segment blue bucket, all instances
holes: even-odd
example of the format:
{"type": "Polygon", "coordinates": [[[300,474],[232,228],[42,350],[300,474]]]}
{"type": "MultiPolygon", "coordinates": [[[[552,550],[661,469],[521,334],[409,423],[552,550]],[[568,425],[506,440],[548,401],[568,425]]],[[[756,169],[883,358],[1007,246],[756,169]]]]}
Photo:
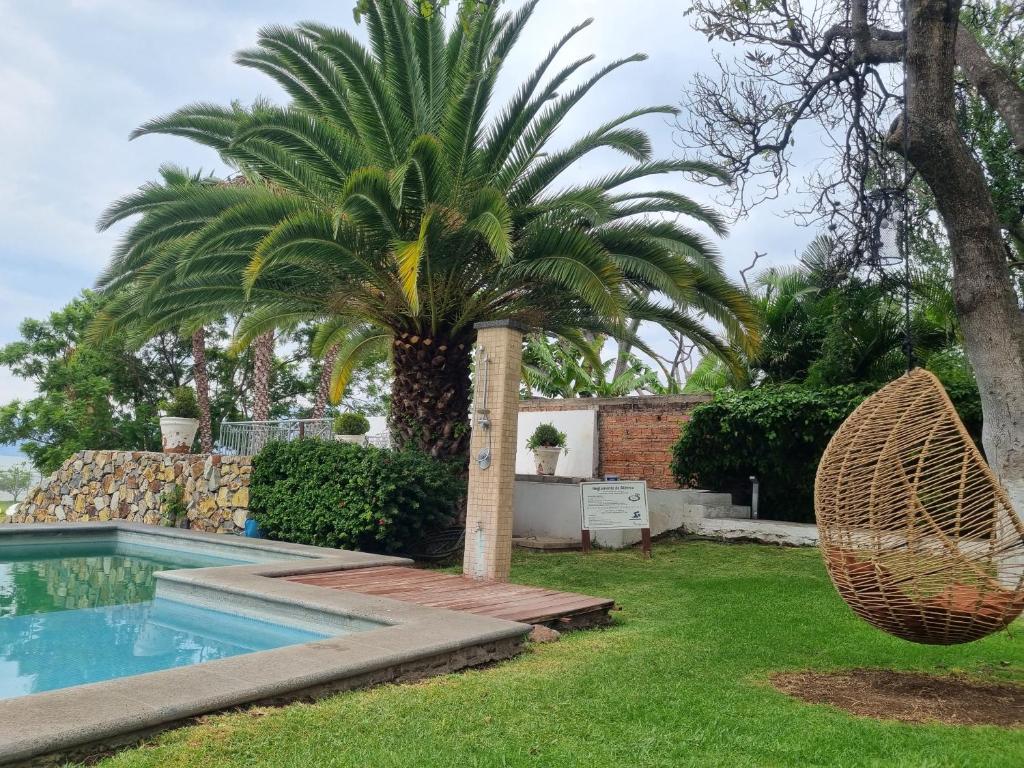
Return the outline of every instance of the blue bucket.
{"type": "Polygon", "coordinates": [[[245,536],[252,538],[262,538],[262,534],[259,527],[257,520],[253,519],[248,519],[245,523],[245,536]]]}

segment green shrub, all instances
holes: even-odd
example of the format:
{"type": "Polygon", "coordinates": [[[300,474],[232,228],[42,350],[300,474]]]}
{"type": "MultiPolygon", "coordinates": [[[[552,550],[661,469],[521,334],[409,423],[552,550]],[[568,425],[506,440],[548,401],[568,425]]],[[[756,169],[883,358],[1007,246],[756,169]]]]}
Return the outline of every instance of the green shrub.
{"type": "Polygon", "coordinates": [[[161,402],[161,408],[165,416],[177,418],[200,419],[200,411],[195,392],[190,386],[175,387],[171,392],[170,398],[161,402]]]}
{"type": "Polygon", "coordinates": [[[697,407],[673,449],[672,471],[680,484],[733,494],[737,503],[750,503],[751,475],[759,477],[759,515],[766,518],[804,522],[813,522],[813,485],[818,462],[830,438],[845,418],[868,393],[864,387],[850,386],[813,390],[792,386],[764,387],[742,392],[719,393],[711,403],[697,407]]]}
{"type": "MultiPolygon", "coordinates": [[[[750,504],[751,475],[759,478],[759,516],[766,518],[799,522],[814,522],[813,489],[817,466],[830,438],[853,409],[878,387],[870,383],[818,389],[796,386],[765,386],[745,392],[720,392],[711,403],[697,407],[673,449],[672,471],[680,484],[733,494],[737,503],[750,504]]],[[[980,442],[982,425],[980,397],[972,375],[955,362],[936,371],[967,429],[976,442],[980,442]]]]}
{"type": "Polygon", "coordinates": [[[186,506],[184,502],[184,491],[180,485],[176,483],[166,486],[160,496],[161,524],[166,527],[177,527],[188,519],[186,506]]]}
{"type": "Polygon", "coordinates": [[[567,440],[566,434],[558,430],[550,423],[541,423],[534,431],[527,441],[526,445],[529,450],[533,450],[539,447],[555,447],[564,448],[566,444],[567,440]]]}
{"type": "Polygon", "coordinates": [[[344,435],[364,435],[370,430],[370,424],[368,420],[363,414],[355,412],[346,412],[335,417],[333,424],[335,434],[344,435]]]}
{"type": "Polygon", "coordinates": [[[389,553],[412,551],[430,533],[453,522],[456,502],[465,492],[457,468],[420,453],[397,452],[330,441],[304,440],[268,444],[253,460],[249,505],[265,534],[272,539],[312,545],[389,553]]]}

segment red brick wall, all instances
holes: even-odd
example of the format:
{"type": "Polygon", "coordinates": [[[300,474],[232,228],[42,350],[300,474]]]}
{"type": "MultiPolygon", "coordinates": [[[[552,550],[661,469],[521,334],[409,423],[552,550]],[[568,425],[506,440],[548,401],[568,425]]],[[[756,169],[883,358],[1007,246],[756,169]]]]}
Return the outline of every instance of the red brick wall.
{"type": "Polygon", "coordinates": [[[628,398],[557,400],[532,399],[521,402],[520,411],[552,411],[587,408],[595,408],[598,412],[599,476],[614,474],[625,480],[646,480],[651,489],[678,488],[677,484],[672,476],[670,468],[672,446],[678,440],[682,424],[688,420],[694,407],[711,399],[707,396],[653,396],[628,398]]]}

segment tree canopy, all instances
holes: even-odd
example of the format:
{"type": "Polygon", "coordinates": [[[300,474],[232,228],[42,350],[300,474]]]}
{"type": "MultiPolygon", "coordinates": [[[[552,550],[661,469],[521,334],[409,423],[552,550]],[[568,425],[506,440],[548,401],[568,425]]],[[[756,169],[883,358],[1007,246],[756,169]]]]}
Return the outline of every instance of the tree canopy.
{"type": "Polygon", "coordinates": [[[112,308],[112,317],[141,314],[156,331],[191,313],[240,313],[240,342],[285,323],[314,322],[320,329],[313,343],[318,353],[338,349],[332,390],[336,399],[360,355],[389,348],[396,368],[391,399],[392,428],[399,445],[414,445],[439,455],[462,455],[467,447],[468,375],[475,322],[511,318],[577,345],[587,332],[631,339],[630,319],[652,322],[686,334],[707,351],[732,360],[732,348],[703,318],[713,319],[741,346],[756,344],[756,326],[746,298],[724,275],[717,250],[708,238],[681,222],[689,218],[722,235],[726,225],[718,212],[654,181],[671,173],[726,180],[720,167],[703,161],[655,159],[649,137],[633,123],[644,117],[676,114],[672,106],[641,107],[613,117],[562,147],[552,140],[565,118],[605,77],[646,58],[638,53],[584,74],[592,55],[555,67],[558,54],[590,24],[586,20],[565,32],[501,108],[491,102],[502,67],[538,3],[534,0],[506,11],[500,2],[462,2],[459,22],[447,29],[441,16],[399,0],[369,0],[358,7],[370,41],[366,47],[347,31],[314,23],[263,28],[256,47],[237,54],[236,61],[272,77],[291,97],[283,107],[261,99],[250,106],[193,104],[144,125],[135,133],[183,136],[215,149],[239,174],[228,183],[176,173],[189,183],[155,182],[111,205],[100,226],[137,216],[100,283],[107,291],[131,284],[138,301],[112,308]],[[615,150],[626,159],[619,169],[589,181],[567,185],[563,175],[599,149],[615,150]]]}

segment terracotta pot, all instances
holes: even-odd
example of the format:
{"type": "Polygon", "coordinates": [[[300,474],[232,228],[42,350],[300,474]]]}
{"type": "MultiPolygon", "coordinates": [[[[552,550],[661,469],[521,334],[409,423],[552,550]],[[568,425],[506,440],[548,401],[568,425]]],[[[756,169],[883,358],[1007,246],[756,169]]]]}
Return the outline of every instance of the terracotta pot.
{"type": "Polygon", "coordinates": [[[187,418],[167,417],[161,417],[160,422],[163,452],[175,454],[186,454],[190,452],[199,426],[199,420],[187,418]]]}
{"type": "Polygon", "coordinates": [[[344,442],[357,445],[364,446],[368,445],[368,438],[364,435],[350,435],[336,434],[334,437],[336,441],[344,442]]]}
{"type": "Polygon", "coordinates": [[[556,471],[559,458],[564,450],[559,447],[538,447],[533,450],[537,468],[537,474],[549,476],[554,475],[556,471]]]}

